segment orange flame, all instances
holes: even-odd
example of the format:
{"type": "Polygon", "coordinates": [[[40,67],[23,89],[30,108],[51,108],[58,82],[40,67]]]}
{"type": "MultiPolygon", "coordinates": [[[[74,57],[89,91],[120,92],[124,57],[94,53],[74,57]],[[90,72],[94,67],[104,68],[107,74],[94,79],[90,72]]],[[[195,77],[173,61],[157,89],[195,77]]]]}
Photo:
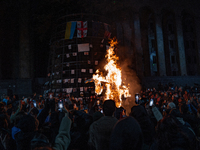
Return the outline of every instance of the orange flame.
{"type": "Polygon", "coordinates": [[[120,58],[116,56],[114,52],[114,47],[117,43],[118,42],[113,40],[110,42],[110,46],[105,57],[106,57],[107,63],[104,67],[104,68],[107,72],[107,75],[104,77],[97,69],[96,74],[93,75],[93,79],[95,84],[95,92],[98,96],[99,95],[103,92],[103,84],[105,84],[106,89],[105,96],[105,100],[111,99],[115,101],[117,107],[121,107],[122,101],[122,95],[124,95],[124,97],[130,97],[129,90],[125,85],[122,85],[122,76],[121,69],[117,64],[117,60],[120,58]]]}

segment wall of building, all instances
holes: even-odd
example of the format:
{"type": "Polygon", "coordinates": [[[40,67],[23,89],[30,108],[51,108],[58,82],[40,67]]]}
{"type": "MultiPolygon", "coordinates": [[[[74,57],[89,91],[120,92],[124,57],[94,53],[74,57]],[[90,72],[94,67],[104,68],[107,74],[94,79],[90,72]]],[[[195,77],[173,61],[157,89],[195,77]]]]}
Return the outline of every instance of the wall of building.
{"type": "MultiPolygon", "coordinates": [[[[126,37],[122,35],[122,31],[127,30],[127,26],[129,26],[132,30],[132,37],[128,40],[132,41],[133,48],[129,51],[134,54],[131,59],[135,59],[133,66],[135,66],[136,71],[139,77],[160,76],[199,76],[199,70],[200,65],[199,61],[200,45],[199,33],[200,35],[198,24],[199,26],[199,9],[200,3],[194,0],[190,1],[176,0],[177,1],[168,0],[170,1],[159,0],[155,0],[151,1],[147,0],[141,1],[138,0],[134,1],[125,1],[123,7],[126,8],[122,14],[128,13],[127,17],[122,17],[120,23],[117,23],[117,37],[120,41],[126,37]],[[125,27],[122,24],[128,20],[129,24],[125,27]],[[130,23],[131,19],[133,23],[130,23]]],[[[122,42],[118,43],[126,47],[126,44],[122,42]]]]}

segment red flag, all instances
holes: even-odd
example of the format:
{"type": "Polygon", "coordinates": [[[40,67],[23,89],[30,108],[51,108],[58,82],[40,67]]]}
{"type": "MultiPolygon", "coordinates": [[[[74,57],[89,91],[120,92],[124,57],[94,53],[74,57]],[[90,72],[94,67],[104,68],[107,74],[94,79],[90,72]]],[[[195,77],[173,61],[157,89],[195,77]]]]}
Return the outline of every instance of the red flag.
{"type": "Polygon", "coordinates": [[[77,36],[78,38],[82,38],[87,36],[87,21],[83,22],[84,21],[77,21],[77,36]]]}

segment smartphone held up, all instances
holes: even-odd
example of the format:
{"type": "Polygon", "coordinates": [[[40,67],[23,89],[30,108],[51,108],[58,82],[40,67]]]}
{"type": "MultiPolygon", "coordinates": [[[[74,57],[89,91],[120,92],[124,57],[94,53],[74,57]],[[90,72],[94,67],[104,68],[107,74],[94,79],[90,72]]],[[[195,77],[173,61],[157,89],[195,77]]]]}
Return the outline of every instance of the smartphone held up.
{"type": "Polygon", "coordinates": [[[149,106],[153,106],[154,102],[153,98],[152,100],[151,98],[149,105],[149,106]]]}
{"type": "Polygon", "coordinates": [[[63,107],[64,107],[63,104],[63,100],[59,100],[58,103],[58,110],[61,111],[62,111],[63,107]]]}
{"type": "Polygon", "coordinates": [[[138,104],[139,104],[139,94],[135,94],[135,103],[138,104]]]}

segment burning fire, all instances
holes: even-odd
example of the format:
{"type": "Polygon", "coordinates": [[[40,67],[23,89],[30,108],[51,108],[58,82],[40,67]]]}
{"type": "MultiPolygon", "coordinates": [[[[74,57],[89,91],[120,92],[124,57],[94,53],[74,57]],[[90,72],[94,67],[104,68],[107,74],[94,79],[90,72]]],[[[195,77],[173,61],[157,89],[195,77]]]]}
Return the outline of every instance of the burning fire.
{"type": "Polygon", "coordinates": [[[111,99],[115,101],[117,107],[121,107],[122,101],[122,94],[126,99],[126,97],[130,97],[128,86],[122,85],[122,76],[121,69],[117,64],[117,60],[120,58],[116,56],[114,51],[114,47],[117,43],[118,42],[113,40],[110,42],[110,46],[105,57],[107,61],[107,63],[104,67],[104,68],[107,72],[107,75],[104,77],[102,73],[100,73],[98,69],[96,72],[97,73],[93,75],[93,79],[95,84],[95,92],[98,96],[99,95],[103,92],[104,88],[104,86],[106,87],[105,90],[105,100],[111,99]]]}

